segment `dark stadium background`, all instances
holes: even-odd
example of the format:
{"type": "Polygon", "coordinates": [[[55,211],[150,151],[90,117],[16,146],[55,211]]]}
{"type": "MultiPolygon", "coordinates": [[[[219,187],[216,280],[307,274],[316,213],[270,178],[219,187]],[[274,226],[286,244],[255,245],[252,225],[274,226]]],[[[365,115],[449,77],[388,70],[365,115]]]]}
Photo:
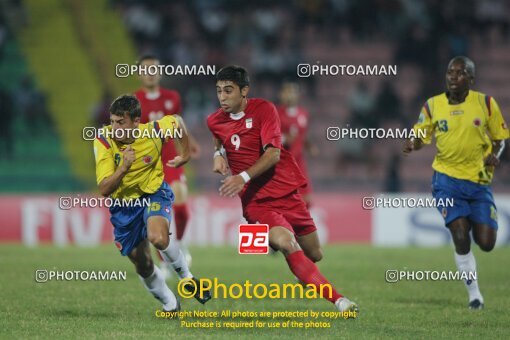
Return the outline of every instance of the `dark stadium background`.
{"type": "MultiPolygon", "coordinates": [[[[238,64],[247,68],[251,75],[251,95],[278,102],[279,86],[283,80],[295,80],[301,85],[300,104],[310,112],[309,139],[321,149],[317,157],[308,157],[308,166],[314,189],[316,215],[321,213],[321,202],[334,203],[333,211],[347,207],[343,212],[344,226],[327,225],[334,232],[340,228],[348,233],[360,222],[366,230],[353,238],[338,236],[333,241],[370,241],[369,215],[361,209],[361,197],[387,193],[429,193],[432,161],[436,148],[430,146],[409,157],[401,157],[402,140],[347,139],[329,142],[325,137],[328,126],[367,128],[409,128],[414,123],[425,100],[443,91],[446,64],[453,55],[468,55],[477,65],[476,88],[496,98],[506,118],[510,105],[510,58],[508,5],[502,1],[344,1],[214,1],[1,1],[0,32],[0,86],[3,123],[0,144],[0,189],[12,206],[11,214],[21,209],[22,201],[13,204],[8,195],[44,195],[64,196],[85,193],[97,195],[91,142],[82,140],[83,126],[100,126],[108,120],[107,107],[114,97],[140,88],[138,77],[119,78],[115,77],[115,64],[134,64],[138,56],[149,53],[158,55],[164,65],[215,65],[238,64]],[[297,66],[300,62],[315,65],[397,65],[397,76],[329,76],[297,77],[297,66]]],[[[215,204],[219,178],[211,172],[211,139],[204,118],[218,107],[212,76],[167,76],[162,85],[177,90],[182,94],[185,119],[202,147],[202,156],[186,167],[192,196],[200,198],[204,193],[215,204]]],[[[510,192],[508,147],[493,184],[495,193],[504,195],[510,192]]],[[[19,234],[22,214],[8,225],[19,234]]],[[[498,200],[507,215],[508,196],[498,200]]],[[[440,223],[433,209],[427,210],[440,223]]],[[[236,208],[236,199],[226,203],[236,208]]],[[[1,238],[21,239],[9,234],[1,238]]]]}
{"type": "MultiPolygon", "coordinates": [[[[321,149],[318,157],[306,157],[314,189],[312,211],[319,228],[322,241],[333,246],[349,243],[380,246],[446,246],[444,263],[453,268],[453,248],[439,212],[432,208],[392,208],[362,209],[362,197],[430,197],[431,164],[435,153],[434,145],[403,158],[401,140],[326,140],[326,129],[331,126],[409,128],[415,122],[425,99],[444,91],[446,65],[451,56],[466,55],[477,65],[475,89],[493,96],[498,102],[506,121],[510,122],[510,4],[503,0],[468,1],[370,0],[217,1],[197,0],[177,1],[92,0],[0,0],[0,238],[0,242],[26,245],[109,247],[115,253],[107,209],[77,208],[66,210],[58,209],[58,197],[100,197],[96,188],[92,142],[82,140],[83,126],[100,126],[108,116],[107,109],[111,101],[120,94],[133,92],[141,86],[137,77],[119,78],[115,76],[115,64],[134,64],[138,56],[147,53],[159,55],[162,65],[217,65],[238,64],[247,68],[251,76],[250,97],[262,97],[278,103],[279,86],[283,80],[296,80],[301,86],[300,104],[310,112],[309,139],[321,149]],[[296,68],[299,63],[315,64],[398,65],[398,76],[331,76],[297,77],[296,68]]],[[[183,116],[202,149],[201,157],[186,166],[192,216],[185,241],[195,250],[211,245],[236,245],[237,225],[242,222],[239,199],[220,199],[217,193],[220,178],[211,172],[213,148],[204,118],[218,107],[213,76],[172,76],[163,78],[163,87],[179,90],[183,100],[183,116]]],[[[510,243],[510,150],[507,146],[493,183],[500,224],[498,246],[510,243]]]]}

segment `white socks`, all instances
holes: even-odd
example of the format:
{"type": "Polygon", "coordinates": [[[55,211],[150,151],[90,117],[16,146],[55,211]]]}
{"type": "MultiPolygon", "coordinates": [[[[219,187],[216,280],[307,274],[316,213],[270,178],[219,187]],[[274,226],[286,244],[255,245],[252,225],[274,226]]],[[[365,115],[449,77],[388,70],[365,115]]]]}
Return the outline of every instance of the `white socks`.
{"type": "MultiPolygon", "coordinates": [[[[475,257],[470,249],[470,252],[464,255],[460,255],[455,252],[455,261],[459,272],[461,273],[466,272],[469,279],[469,272],[473,273],[476,272],[476,264],[475,257]]],[[[479,299],[483,304],[483,298],[481,294],[479,289],[477,280],[468,280],[464,282],[469,295],[469,302],[474,301],[472,300],[479,299]]]]}
{"type": "Polygon", "coordinates": [[[192,278],[193,276],[190,271],[185,257],[180,249],[179,242],[174,240],[170,240],[169,246],[163,251],[159,251],[164,260],[171,265],[181,279],[186,278],[192,278]]]}
{"type": "Polygon", "coordinates": [[[160,269],[156,266],[154,266],[154,271],[149,277],[145,278],[139,275],[140,278],[143,284],[150,293],[163,304],[163,310],[168,311],[175,309],[177,306],[177,301],[175,296],[171,290],[167,286],[163,275],[160,269]]]}

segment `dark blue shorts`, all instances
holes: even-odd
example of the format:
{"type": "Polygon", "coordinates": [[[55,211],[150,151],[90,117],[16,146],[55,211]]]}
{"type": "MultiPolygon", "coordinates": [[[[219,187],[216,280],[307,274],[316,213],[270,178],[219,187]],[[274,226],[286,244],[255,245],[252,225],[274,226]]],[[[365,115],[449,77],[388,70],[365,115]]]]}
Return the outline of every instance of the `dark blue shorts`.
{"type": "Polygon", "coordinates": [[[453,198],[453,207],[438,207],[439,212],[442,214],[446,225],[461,217],[466,217],[471,221],[476,223],[485,224],[495,229],[498,229],[497,218],[497,212],[491,188],[489,185],[484,185],[465,180],[457,179],[435,171],[432,180],[432,194],[436,201],[440,199],[444,200],[453,198]]]}
{"type": "Polygon", "coordinates": [[[170,223],[172,204],[174,200],[174,195],[171,189],[167,183],[163,182],[161,186],[155,193],[144,195],[140,198],[147,198],[151,201],[149,206],[124,207],[110,207],[111,216],[110,220],[114,228],[114,232],[115,244],[123,256],[127,255],[145,239],[147,238],[147,221],[150,216],[164,216],[170,223]]]}

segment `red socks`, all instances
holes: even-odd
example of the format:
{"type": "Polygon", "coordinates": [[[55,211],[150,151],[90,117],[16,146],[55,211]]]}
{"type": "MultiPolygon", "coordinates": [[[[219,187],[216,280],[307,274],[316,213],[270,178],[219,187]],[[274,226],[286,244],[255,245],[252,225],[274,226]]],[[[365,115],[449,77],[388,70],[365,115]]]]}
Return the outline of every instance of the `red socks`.
{"type": "Polygon", "coordinates": [[[183,237],[187,224],[189,218],[189,214],[187,205],[185,204],[181,204],[179,205],[174,205],[173,208],[176,227],[176,239],[180,241],[183,237]]]}
{"type": "Polygon", "coordinates": [[[291,270],[297,278],[306,284],[313,284],[316,288],[317,293],[321,293],[320,285],[330,284],[331,288],[331,293],[329,287],[324,287],[322,291],[325,298],[330,302],[335,303],[337,299],[341,298],[343,296],[338,293],[325,277],[321,274],[318,268],[310,259],[305,256],[304,252],[301,250],[293,253],[287,256],[286,259],[291,270]]]}

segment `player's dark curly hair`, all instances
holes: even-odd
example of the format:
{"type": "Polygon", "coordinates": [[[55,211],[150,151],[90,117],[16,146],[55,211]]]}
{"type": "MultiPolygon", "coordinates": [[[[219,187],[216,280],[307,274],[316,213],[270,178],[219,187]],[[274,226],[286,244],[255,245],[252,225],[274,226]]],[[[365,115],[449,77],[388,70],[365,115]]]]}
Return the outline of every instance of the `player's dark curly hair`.
{"type": "Polygon", "coordinates": [[[248,73],[246,69],[240,66],[234,65],[230,65],[222,68],[216,74],[216,81],[231,81],[237,85],[238,85],[241,90],[243,88],[250,85],[248,84],[250,83],[248,73]]]}
{"type": "Polygon", "coordinates": [[[110,114],[123,117],[126,113],[130,116],[131,120],[141,117],[141,107],[139,102],[137,98],[132,95],[124,94],[115,99],[111,105],[109,110],[110,114]]]}

